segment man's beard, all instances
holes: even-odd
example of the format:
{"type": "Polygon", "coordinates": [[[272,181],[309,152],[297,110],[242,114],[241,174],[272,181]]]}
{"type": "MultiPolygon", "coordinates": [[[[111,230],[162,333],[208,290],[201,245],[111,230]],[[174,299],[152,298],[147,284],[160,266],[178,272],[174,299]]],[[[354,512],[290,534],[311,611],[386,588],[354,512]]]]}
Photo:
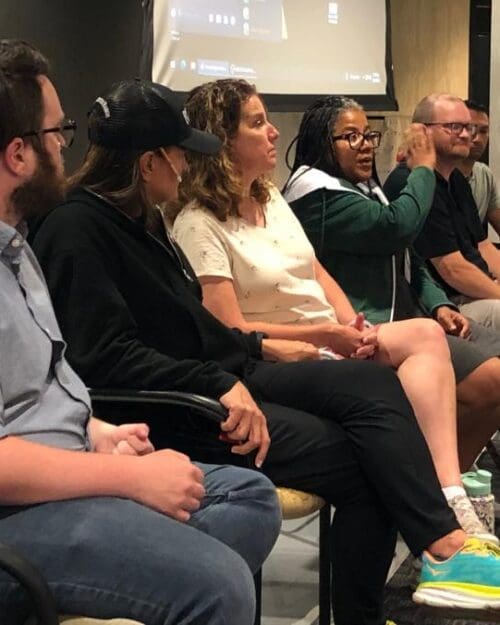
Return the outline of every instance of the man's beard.
{"type": "Polygon", "coordinates": [[[472,148],[471,149],[469,153],[468,159],[472,161],[479,161],[482,156],[486,148],[480,148],[476,149],[472,148]]]}
{"type": "Polygon", "coordinates": [[[59,172],[51,160],[49,154],[43,150],[38,152],[38,164],[35,172],[29,180],[15,189],[11,197],[12,205],[15,211],[22,219],[29,220],[42,218],[64,199],[65,191],[65,179],[62,173],[59,172]]]}

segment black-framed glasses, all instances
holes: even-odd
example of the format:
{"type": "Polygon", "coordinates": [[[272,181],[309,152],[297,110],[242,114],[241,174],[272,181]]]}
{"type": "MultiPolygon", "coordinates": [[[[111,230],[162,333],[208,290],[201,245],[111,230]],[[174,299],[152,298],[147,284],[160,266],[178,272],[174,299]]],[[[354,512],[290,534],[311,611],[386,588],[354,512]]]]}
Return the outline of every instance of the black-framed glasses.
{"type": "Polygon", "coordinates": [[[378,131],[370,131],[363,133],[355,131],[349,132],[330,137],[332,141],[344,140],[348,141],[350,149],[359,150],[365,141],[371,144],[373,148],[378,148],[380,144],[382,133],[378,131]]]}
{"type": "Polygon", "coordinates": [[[475,136],[477,132],[477,125],[473,123],[449,122],[445,123],[439,122],[429,122],[424,125],[429,126],[438,125],[450,131],[452,135],[459,136],[465,129],[470,136],[475,136]]]}
{"type": "Polygon", "coordinates": [[[60,126],[28,132],[21,135],[21,138],[32,136],[38,136],[49,133],[58,133],[61,138],[60,145],[64,148],[69,148],[73,143],[77,125],[75,121],[69,119],[64,121],[62,125],[60,126]]]}

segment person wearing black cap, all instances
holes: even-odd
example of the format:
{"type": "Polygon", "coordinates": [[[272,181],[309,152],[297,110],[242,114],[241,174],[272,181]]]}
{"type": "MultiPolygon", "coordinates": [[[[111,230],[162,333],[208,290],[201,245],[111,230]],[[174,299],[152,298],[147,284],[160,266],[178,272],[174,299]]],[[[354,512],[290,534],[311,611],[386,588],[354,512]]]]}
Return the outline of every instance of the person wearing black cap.
{"type": "MultiPolygon", "coordinates": [[[[48,62],[36,49],[22,41],[0,41],[0,540],[24,553],[46,578],[61,614],[83,614],[99,618],[124,617],[152,625],[187,623],[195,625],[253,624],[256,599],[251,572],[260,568],[278,534],[281,520],[275,489],[265,476],[237,467],[195,464],[172,448],[154,452],[145,422],[114,426],[90,416],[90,402],[86,387],[64,358],[65,347],[39,265],[26,239],[25,220],[61,200],[64,183],[62,149],[69,146],[76,125],[65,118],[56,90],[48,77],[48,62]]],[[[0,622],[4,625],[24,623],[32,606],[27,594],[6,571],[0,570],[0,622]]],[[[188,139],[184,123],[182,140],[188,139]]],[[[208,137],[206,146],[217,143],[208,137]]]]}
{"type": "Polygon", "coordinates": [[[269,339],[254,332],[246,334],[222,325],[201,303],[201,288],[181,250],[161,227],[157,205],[177,198],[178,179],[185,168],[183,149],[214,151],[218,142],[194,131],[169,89],[151,83],[130,81],[116,85],[96,100],[89,114],[90,147],[82,166],[71,179],[68,199],[49,214],[34,239],[34,248],[44,269],[62,330],[68,341],[68,359],[89,386],[177,390],[197,393],[218,399],[230,411],[219,440],[189,419],[163,422],[168,438],[199,460],[251,464],[261,469],[277,484],[314,492],[336,505],[332,536],[333,581],[332,588],[333,609],[336,625],[383,625],[382,590],[393,555],[397,527],[416,554],[427,548],[435,556],[448,557],[463,546],[465,537],[442,494],[428,449],[395,372],[371,361],[317,361],[317,349],[305,343],[269,339]]]}

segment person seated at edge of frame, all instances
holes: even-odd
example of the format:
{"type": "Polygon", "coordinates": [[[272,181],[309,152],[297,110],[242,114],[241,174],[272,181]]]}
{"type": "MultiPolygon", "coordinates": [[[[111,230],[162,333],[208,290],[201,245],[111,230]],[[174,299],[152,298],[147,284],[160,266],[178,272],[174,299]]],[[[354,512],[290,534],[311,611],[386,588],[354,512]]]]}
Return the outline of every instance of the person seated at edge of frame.
{"type": "Polygon", "coordinates": [[[68,358],[89,385],[190,391],[218,399],[230,412],[222,427],[221,440],[212,439],[185,420],[186,445],[195,457],[203,454],[213,459],[251,462],[262,469],[276,484],[313,492],[336,506],[332,527],[332,605],[336,625],[384,625],[383,590],[394,551],[397,528],[415,555],[423,553],[422,581],[414,597],[419,602],[500,607],[500,550],[491,543],[467,537],[443,496],[428,448],[394,370],[369,360],[318,361],[317,348],[306,343],[275,340],[227,328],[202,306],[200,285],[183,253],[160,226],[152,231],[158,204],[177,199],[177,185],[185,170],[184,140],[192,132],[187,115],[168,88],[155,84],[127,80],[114,86],[95,101],[88,118],[91,144],[83,163],[70,182],[69,198],[49,214],[35,236],[34,246],[43,267],[68,346],[68,358]],[[450,591],[453,580],[459,590],[450,591]]]}
{"type": "MultiPolygon", "coordinates": [[[[487,440],[500,424],[500,342],[495,333],[465,318],[437,284],[430,277],[424,264],[411,247],[431,207],[435,184],[432,167],[423,166],[418,158],[418,144],[409,144],[409,164],[413,169],[402,192],[389,203],[379,186],[371,178],[379,135],[370,130],[368,120],[361,106],[352,99],[332,96],[318,99],[304,114],[300,125],[291,177],[286,186],[285,195],[309,238],[322,265],[337,281],[348,297],[355,310],[363,312],[371,323],[380,323],[433,316],[446,332],[457,384],[459,456],[462,470],[468,469],[487,440]]],[[[413,141],[428,142],[427,131],[421,126],[420,131],[413,135],[413,141]]]]}
{"type": "Polygon", "coordinates": [[[458,168],[469,182],[482,224],[487,228],[488,224],[500,235],[500,193],[493,173],[486,163],[480,161],[486,151],[489,141],[489,118],[488,109],[483,105],[472,100],[464,100],[471,116],[471,121],[476,127],[476,132],[471,139],[469,155],[458,164],[458,168]]]}
{"type": "MultiPolygon", "coordinates": [[[[210,157],[188,157],[189,168],[181,187],[181,200],[188,203],[175,217],[173,235],[187,256],[202,286],[204,305],[227,326],[264,332],[271,338],[302,340],[330,350],[338,356],[348,358],[364,345],[376,345],[372,358],[395,368],[429,446],[444,494],[466,533],[498,542],[496,536],[486,533],[462,487],[457,449],[455,383],[448,346],[442,328],[432,319],[413,319],[366,328],[340,287],[317,260],[300,224],[279,192],[266,177],[275,167],[277,130],[269,121],[263,102],[253,86],[242,80],[220,80],[198,87],[187,99],[186,111],[195,128],[211,128],[223,141],[222,151],[210,157]]],[[[420,128],[413,128],[409,137],[415,157],[432,169],[434,162],[433,147],[420,128]]]]}
{"type": "MultiPolygon", "coordinates": [[[[500,286],[497,281],[500,274],[500,252],[487,237],[480,220],[470,185],[458,167],[469,154],[472,138],[476,133],[476,125],[472,123],[469,110],[461,99],[449,94],[432,94],[422,99],[415,109],[413,120],[425,125],[434,140],[436,148],[436,186],[431,209],[414,242],[415,251],[426,261],[430,273],[463,314],[500,334],[500,286]]],[[[404,186],[409,171],[402,163],[389,176],[384,185],[384,189],[389,199],[396,197],[404,186]]]]}
{"type": "MultiPolygon", "coordinates": [[[[24,552],[46,578],[61,613],[107,618],[122,616],[153,625],[185,622],[218,625],[254,622],[255,592],[251,571],[258,571],[277,538],[281,520],[275,489],[267,478],[251,470],[228,466],[198,465],[175,450],[155,451],[149,441],[147,424],[137,423],[115,426],[92,417],[87,389],[64,358],[65,347],[39,265],[25,238],[25,219],[39,215],[61,199],[64,184],[62,150],[70,143],[75,124],[66,120],[56,91],[50,79],[48,62],[40,52],[24,41],[2,40],[0,48],[0,124],[0,354],[0,540],[24,552]]],[[[6,572],[0,571],[0,619],[3,625],[25,622],[31,607],[25,592],[6,572]]],[[[217,145],[216,138],[206,136],[207,145],[217,145]]]]}

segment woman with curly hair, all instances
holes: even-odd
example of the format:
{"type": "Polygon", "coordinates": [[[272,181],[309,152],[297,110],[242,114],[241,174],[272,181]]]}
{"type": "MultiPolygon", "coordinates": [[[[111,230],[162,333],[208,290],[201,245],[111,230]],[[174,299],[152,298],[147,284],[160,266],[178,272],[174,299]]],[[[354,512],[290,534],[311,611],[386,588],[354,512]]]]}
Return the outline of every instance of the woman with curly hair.
{"type": "MultiPolygon", "coordinates": [[[[190,169],[181,190],[185,200],[191,199],[176,219],[173,232],[190,261],[202,285],[204,306],[230,327],[264,332],[271,337],[304,341],[319,348],[323,355],[340,358],[372,357],[379,362],[395,367],[429,445],[444,492],[468,532],[485,537],[485,533],[461,487],[456,435],[455,383],[444,333],[434,321],[426,319],[405,321],[372,327],[355,311],[339,286],[322,267],[290,209],[268,177],[275,164],[277,131],[269,121],[262,101],[253,87],[244,81],[222,80],[194,89],[185,105],[194,126],[213,131],[224,142],[221,154],[208,158],[189,155],[190,169]]],[[[432,181],[433,146],[420,127],[413,127],[408,137],[409,149],[432,181]]],[[[433,198],[430,184],[427,200],[433,198]]]]}
{"type": "MultiPolygon", "coordinates": [[[[430,448],[443,490],[463,526],[471,533],[495,540],[479,522],[461,486],[457,455],[454,376],[443,331],[434,321],[424,319],[372,326],[356,313],[342,290],[320,265],[301,227],[288,206],[268,177],[275,165],[278,132],[268,119],[265,107],[254,87],[241,80],[220,80],[197,87],[188,97],[185,109],[193,127],[211,131],[221,139],[222,148],[218,155],[206,157],[188,156],[189,171],[185,173],[180,192],[185,205],[175,218],[173,233],[188,257],[202,285],[204,305],[227,326],[264,332],[270,337],[303,341],[301,349],[290,350],[289,360],[299,360],[326,352],[330,358],[351,359],[371,358],[396,368],[430,448]]],[[[420,127],[414,127],[409,136],[410,151],[431,171],[434,163],[434,148],[420,127]]],[[[349,392],[349,383],[342,391],[326,373],[346,363],[339,362],[317,363],[315,389],[322,385],[326,393],[349,392]]],[[[365,427],[334,414],[328,414],[328,419],[337,420],[353,443],[370,435],[371,426],[365,427]]],[[[375,488],[385,502],[385,475],[379,475],[375,488]]],[[[396,454],[406,454],[414,443],[409,442],[402,447],[392,451],[396,454]]],[[[425,587],[420,586],[415,599],[427,601],[425,587]]],[[[290,388],[298,380],[289,379],[286,394],[296,395],[290,388]]],[[[365,390],[369,396],[375,389],[367,383],[365,390]]],[[[306,390],[302,400],[307,403],[309,396],[306,390]]],[[[402,489],[413,488],[408,484],[399,484],[402,489]]],[[[353,372],[363,364],[354,362],[353,372]]],[[[364,467],[364,458],[360,455],[359,462],[364,467]]],[[[412,538],[405,536],[411,547],[412,538]]],[[[379,443],[373,441],[374,451],[379,443]]]]}

